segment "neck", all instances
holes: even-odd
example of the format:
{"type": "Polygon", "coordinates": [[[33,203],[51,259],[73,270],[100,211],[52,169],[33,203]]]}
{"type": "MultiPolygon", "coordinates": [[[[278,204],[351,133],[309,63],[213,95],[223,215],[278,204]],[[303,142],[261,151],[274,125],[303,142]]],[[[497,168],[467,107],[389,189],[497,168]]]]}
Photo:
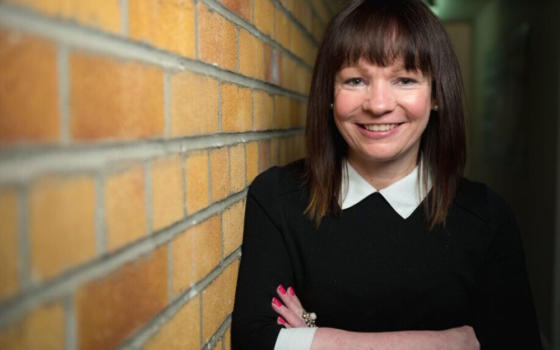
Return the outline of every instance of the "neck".
{"type": "Polygon", "coordinates": [[[397,161],[392,160],[375,162],[349,155],[348,160],[354,169],[367,181],[376,189],[380,190],[390,185],[411,173],[417,165],[416,156],[411,159],[405,159],[397,161]]]}

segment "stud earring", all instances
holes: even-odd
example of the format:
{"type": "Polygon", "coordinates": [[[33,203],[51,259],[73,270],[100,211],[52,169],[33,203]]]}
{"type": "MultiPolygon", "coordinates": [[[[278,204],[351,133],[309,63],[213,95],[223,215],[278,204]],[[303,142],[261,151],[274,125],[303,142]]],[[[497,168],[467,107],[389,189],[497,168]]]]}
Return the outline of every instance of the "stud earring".
{"type": "Polygon", "coordinates": [[[439,106],[437,104],[433,106],[432,110],[436,112],[439,110],[439,106]]]}

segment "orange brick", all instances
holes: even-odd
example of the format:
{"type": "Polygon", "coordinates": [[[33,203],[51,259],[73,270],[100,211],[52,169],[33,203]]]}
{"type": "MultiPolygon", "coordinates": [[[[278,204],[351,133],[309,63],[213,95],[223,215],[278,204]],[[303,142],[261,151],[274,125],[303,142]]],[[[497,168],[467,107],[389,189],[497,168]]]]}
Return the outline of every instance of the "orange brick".
{"type": "Polygon", "coordinates": [[[112,175],[105,180],[104,192],[106,225],[107,233],[107,246],[109,250],[114,250],[136,240],[146,234],[146,215],[145,182],[144,172],[142,165],[137,167],[112,175]]]}
{"type": "Polygon", "coordinates": [[[277,138],[272,138],[270,141],[270,164],[271,166],[275,166],[280,164],[279,160],[280,154],[280,140],[277,138]]]}
{"type": "Polygon", "coordinates": [[[174,52],[186,57],[195,58],[195,35],[194,6],[192,0],[158,0],[154,1],[136,0],[129,0],[129,30],[131,38],[145,41],[157,47],[174,52]]]}
{"type": "Polygon", "coordinates": [[[224,335],[224,349],[227,350],[231,350],[231,327],[229,327],[226,331],[224,335]]]}
{"type": "Polygon", "coordinates": [[[208,9],[208,7],[201,2],[198,3],[199,49],[200,58],[204,61],[214,64],[231,71],[235,71],[237,66],[237,30],[233,24],[218,14],[208,9]]]}
{"type": "Polygon", "coordinates": [[[229,208],[225,210],[222,216],[223,238],[224,252],[224,256],[227,256],[237,249],[241,244],[243,232],[245,207],[245,201],[243,200],[236,203],[229,208]]]}
{"type": "Polygon", "coordinates": [[[183,201],[184,191],[183,186],[184,182],[182,168],[182,159],[178,156],[171,156],[156,160],[151,167],[152,193],[152,198],[153,220],[152,227],[154,231],[159,230],[172,224],[182,219],[184,215],[183,206],[183,201]]]}
{"type": "Polygon", "coordinates": [[[224,350],[231,350],[231,327],[230,327],[226,330],[226,334],[224,334],[224,350]]]}
{"type": "Polygon", "coordinates": [[[211,182],[212,202],[217,201],[222,199],[226,197],[229,193],[229,165],[228,148],[218,148],[210,151],[211,182]]]}
{"type": "Polygon", "coordinates": [[[289,19],[284,13],[283,11],[275,11],[275,32],[274,39],[284,47],[284,48],[289,49],[290,47],[290,40],[292,27],[294,26],[289,19]]]}
{"type": "Polygon", "coordinates": [[[251,183],[258,174],[258,170],[259,166],[258,161],[259,161],[258,148],[258,142],[252,142],[247,144],[246,143],[247,170],[246,168],[247,179],[247,183],[251,183]]]}
{"type": "Polygon", "coordinates": [[[219,84],[216,80],[206,76],[196,74],[186,71],[172,76],[170,81],[171,85],[171,105],[170,109],[171,127],[171,136],[175,137],[180,136],[188,136],[198,134],[203,134],[216,133],[218,130],[218,100],[219,84]]]}
{"type": "Polygon", "coordinates": [[[264,130],[273,129],[273,117],[274,119],[273,99],[268,93],[260,91],[253,91],[253,103],[254,125],[254,130],[264,130]]]}
{"type": "Polygon", "coordinates": [[[144,349],[149,350],[172,350],[197,349],[201,347],[200,330],[200,298],[197,296],[181,308],[159,331],[154,337],[149,340],[144,349]]]}
{"type": "Polygon", "coordinates": [[[86,261],[94,256],[96,244],[95,233],[95,208],[96,200],[94,180],[86,176],[76,176],[74,177],[46,177],[35,182],[30,189],[29,211],[30,215],[30,252],[32,275],[39,280],[43,280],[53,277],[66,269],[86,261]]]}
{"type": "Polygon", "coordinates": [[[290,58],[282,54],[282,58],[280,61],[280,72],[282,73],[279,77],[279,83],[283,88],[294,90],[294,83],[295,79],[294,75],[298,73],[296,73],[297,64],[290,58]]]}
{"type": "Polygon", "coordinates": [[[244,189],[246,184],[245,167],[245,144],[241,143],[229,148],[229,152],[230,162],[230,188],[231,192],[235,193],[240,191],[244,189]]]}
{"type": "Polygon", "coordinates": [[[297,64],[296,63],[294,71],[295,72],[294,76],[293,85],[290,87],[301,94],[308,94],[310,86],[311,74],[306,68],[301,65],[297,64]]]}
{"type": "Polygon", "coordinates": [[[301,102],[299,101],[294,99],[290,99],[288,103],[289,109],[289,126],[292,127],[298,127],[303,125],[304,123],[304,116],[302,116],[301,111],[302,113],[301,102]]]}
{"type": "Polygon", "coordinates": [[[239,70],[242,74],[262,80],[265,80],[264,53],[264,48],[262,42],[247,31],[242,29],[240,30],[239,43],[239,70]]]}
{"type": "Polygon", "coordinates": [[[77,21],[83,24],[118,34],[121,30],[121,9],[119,0],[87,1],[49,0],[6,0],[9,2],[28,7],[32,9],[46,14],[52,16],[67,18],[77,21]]]}
{"type": "Polygon", "coordinates": [[[3,225],[0,229],[0,257],[0,300],[12,295],[19,289],[19,245],[18,241],[19,229],[18,219],[19,217],[18,200],[15,190],[7,189],[0,189],[0,221],[3,225]]]}
{"type": "Polygon", "coordinates": [[[296,1],[295,4],[295,15],[299,22],[309,31],[311,31],[312,17],[313,15],[310,7],[307,2],[301,1],[296,1]]]}
{"type": "Polygon", "coordinates": [[[238,259],[231,264],[203,291],[202,298],[203,304],[202,308],[203,312],[203,343],[206,343],[231,312],[233,308],[233,304],[238,268],[238,259]]]}
{"type": "Polygon", "coordinates": [[[251,90],[248,88],[244,88],[231,84],[222,84],[222,130],[225,132],[246,131],[251,129],[251,90]]]}
{"type": "Polygon", "coordinates": [[[105,57],[91,56],[84,53],[74,53],[71,57],[71,77],[70,81],[71,93],[71,126],[72,136],[77,139],[90,140],[113,138],[127,139],[158,136],[163,134],[164,127],[163,106],[163,73],[161,69],[131,61],[122,61],[105,57]]]}
{"type": "Polygon", "coordinates": [[[314,16],[312,16],[312,24],[311,31],[314,38],[318,41],[322,39],[325,28],[322,22],[318,20],[319,19],[314,16]]]}
{"type": "Polygon", "coordinates": [[[232,11],[235,12],[248,21],[251,22],[251,0],[221,0],[224,5],[225,6],[232,11]]]}
{"type": "Polygon", "coordinates": [[[220,240],[221,234],[221,224],[219,215],[213,217],[196,226],[190,228],[175,239],[172,243],[173,279],[173,295],[177,295],[187,289],[206,275],[218,265],[221,255],[221,244],[220,240]]]}
{"type": "Polygon", "coordinates": [[[288,128],[290,125],[290,101],[288,97],[279,95],[276,95],[275,98],[275,128],[288,128]]]}
{"type": "Polygon", "coordinates": [[[0,142],[10,142],[26,140],[43,142],[48,141],[57,141],[59,137],[59,114],[56,51],[54,44],[21,34],[0,30],[0,142]]]}
{"type": "Polygon", "coordinates": [[[312,4],[319,16],[322,20],[324,22],[328,22],[329,18],[330,20],[330,15],[328,10],[325,6],[323,2],[323,0],[311,0],[312,4]]]}
{"type": "Polygon", "coordinates": [[[273,48],[269,45],[265,44],[264,54],[265,58],[265,78],[267,82],[274,84],[279,84],[281,73],[281,55],[278,49],[273,48]]]}
{"type": "Polygon", "coordinates": [[[35,349],[48,350],[57,350],[65,348],[65,319],[63,307],[59,304],[49,304],[51,305],[42,306],[32,311],[21,319],[0,331],[0,349],[19,350],[35,349]]]}
{"type": "Polygon", "coordinates": [[[199,152],[192,152],[187,155],[186,164],[186,201],[187,213],[190,215],[208,206],[209,204],[209,172],[208,155],[206,151],[199,152]]]}
{"type": "Polygon", "coordinates": [[[258,171],[259,173],[264,171],[270,167],[271,163],[271,143],[269,139],[261,141],[260,141],[258,145],[259,153],[259,166],[258,171]]]}
{"type": "Polygon", "coordinates": [[[295,11],[294,10],[294,1],[296,0],[280,0],[280,2],[284,8],[291,12],[295,11]]]}
{"type": "Polygon", "coordinates": [[[168,297],[167,266],[168,257],[166,244],[158,248],[149,255],[140,258],[123,266],[101,279],[92,281],[82,286],[76,294],[76,313],[78,348],[83,350],[94,349],[109,349],[114,348],[129,336],[137,329],[148,321],[166,306],[168,297]]]}
{"type": "Polygon", "coordinates": [[[287,138],[283,138],[279,140],[279,165],[286,165],[288,162],[288,140],[287,138]]]}
{"type": "Polygon", "coordinates": [[[270,0],[261,0],[259,1],[254,1],[254,23],[258,30],[267,35],[272,36],[274,28],[274,14],[275,8],[273,4],[270,0]]]}

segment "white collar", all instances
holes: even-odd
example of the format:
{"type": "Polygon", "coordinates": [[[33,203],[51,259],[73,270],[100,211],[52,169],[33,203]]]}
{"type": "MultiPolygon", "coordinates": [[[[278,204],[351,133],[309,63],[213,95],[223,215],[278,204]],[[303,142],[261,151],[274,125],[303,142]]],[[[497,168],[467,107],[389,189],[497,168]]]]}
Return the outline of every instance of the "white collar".
{"type": "Polygon", "coordinates": [[[349,162],[345,161],[343,166],[342,179],[341,194],[340,198],[342,199],[341,209],[346,209],[353,206],[375,192],[379,192],[397,213],[404,219],[408,218],[420,204],[426,196],[432,185],[429,178],[427,182],[428,184],[426,192],[422,190],[418,177],[419,166],[415,167],[409,174],[385,188],[378,191],[368,182],[351,166],[349,162]]]}

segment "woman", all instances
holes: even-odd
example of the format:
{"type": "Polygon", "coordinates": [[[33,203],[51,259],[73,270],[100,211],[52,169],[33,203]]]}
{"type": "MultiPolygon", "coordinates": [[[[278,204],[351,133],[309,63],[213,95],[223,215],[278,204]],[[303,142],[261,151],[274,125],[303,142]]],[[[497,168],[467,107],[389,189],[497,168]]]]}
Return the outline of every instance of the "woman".
{"type": "Polygon", "coordinates": [[[240,266],[232,326],[233,349],[471,349],[479,346],[483,349],[540,349],[540,344],[519,235],[514,219],[506,204],[487,187],[462,178],[465,160],[465,142],[460,71],[449,40],[440,22],[420,0],[357,0],[351,2],[328,26],[315,66],[309,98],[306,133],[307,159],[283,167],[271,169],[259,176],[250,187],[247,199],[242,261],[240,266]],[[315,311],[317,328],[307,328],[315,323],[304,309],[315,311]]]}

